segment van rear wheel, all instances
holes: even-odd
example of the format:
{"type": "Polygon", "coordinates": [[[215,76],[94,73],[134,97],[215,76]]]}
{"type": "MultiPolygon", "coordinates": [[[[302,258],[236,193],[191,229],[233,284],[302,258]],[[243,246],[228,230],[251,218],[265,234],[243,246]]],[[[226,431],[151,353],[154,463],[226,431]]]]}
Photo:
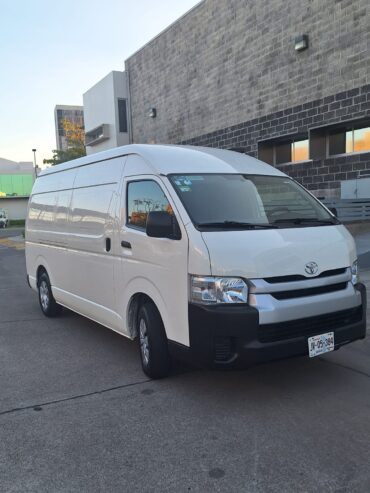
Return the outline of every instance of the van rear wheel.
{"type": "Polygon", "coordinates": [[[163,324],[159,313],[154,304],[149,302],[142,305],[138,314],[138,335],[140,352],[143,371],[148,376],[153,379],[158,379],[168,376],[170,372],[171,364],[168,348],[168,343],[163,324]]]}
{"type": "Polygon", "coordinates": [[[41,309],[44,315],[48,317],[53,317],[59,314],[61,307],[56,302],[53,296],[50,282],[49,277],[45,271],[40,276],[38,282],[38,289],[39,301],[41,309]]]}

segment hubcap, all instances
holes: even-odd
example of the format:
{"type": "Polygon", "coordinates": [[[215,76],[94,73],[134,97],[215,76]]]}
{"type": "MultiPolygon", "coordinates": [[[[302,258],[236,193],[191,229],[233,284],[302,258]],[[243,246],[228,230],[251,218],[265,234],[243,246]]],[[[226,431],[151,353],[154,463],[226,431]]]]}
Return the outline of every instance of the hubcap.
{"type": "Polygon", "coordinates": [[[143,360],[146,366],[149,362],[149,343],[146,324],[144,319],[140,319],[139,329],[140,347],[143,360]]]}
{"type": "Polygon", "coordinates": [[[49,291],[47,283],[44,281],[42,281],[39,288],[40,296],[40,300],[42,307],[44,311],[47,311],[49,304],[49,291]]]}

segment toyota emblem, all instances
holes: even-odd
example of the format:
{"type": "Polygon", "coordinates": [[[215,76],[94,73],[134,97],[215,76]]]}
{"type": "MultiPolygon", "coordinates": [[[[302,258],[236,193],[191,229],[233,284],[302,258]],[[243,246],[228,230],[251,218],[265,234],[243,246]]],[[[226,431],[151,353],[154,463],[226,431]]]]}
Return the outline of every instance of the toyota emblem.
{"type": "Polygon", "coordinates": [[[318,271],[318,266],[316,262],[310,262],[305,265],[305,272],[310,275],[313,275],[317,273],[318,271]]]}

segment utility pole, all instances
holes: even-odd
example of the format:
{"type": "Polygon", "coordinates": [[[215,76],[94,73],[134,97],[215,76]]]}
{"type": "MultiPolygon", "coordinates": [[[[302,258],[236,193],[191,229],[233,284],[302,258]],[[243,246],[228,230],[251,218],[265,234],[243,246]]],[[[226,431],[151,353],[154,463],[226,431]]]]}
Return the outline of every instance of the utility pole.
{"type": "Polygon", "coordinates": [[[36,150],[38,149],[32,149],[32,150],[34,157],[34,166],[35,180],[37,177],[37,171],[36,156],[36,150]]]}

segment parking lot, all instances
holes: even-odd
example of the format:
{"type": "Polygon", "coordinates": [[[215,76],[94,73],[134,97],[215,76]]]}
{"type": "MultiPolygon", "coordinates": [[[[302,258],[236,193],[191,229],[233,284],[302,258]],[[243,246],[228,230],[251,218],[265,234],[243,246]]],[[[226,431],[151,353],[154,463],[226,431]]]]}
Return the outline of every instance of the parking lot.
{"type": "MultiPolygon", "coordinates": [[[[172,377],[158,381],[149,381],[142,372],[136,344],[99,325],[66,310],[57,319],[46,319],[40,312],[36,294],[26,286],[24,252],[12,242],[1,242],[0,248],[0,492],[7,492],[290,492],[370,492],[370,338],[345,347],[338,351],[316,359],[299,358],[258,366],[243,372],[213,372],[177,365],[172,377]]],[[[363,279],[370,280],[370,274],[366,272],[363,279]]]]}

